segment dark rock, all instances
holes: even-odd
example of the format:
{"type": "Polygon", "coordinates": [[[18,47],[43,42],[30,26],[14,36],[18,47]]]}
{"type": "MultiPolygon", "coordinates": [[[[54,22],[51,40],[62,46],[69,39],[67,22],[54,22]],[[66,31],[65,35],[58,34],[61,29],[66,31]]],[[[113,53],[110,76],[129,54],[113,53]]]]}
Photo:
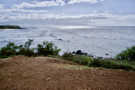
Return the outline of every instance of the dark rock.
{"type": "Polygon", "coordinates": [[[107,56],[110,54],[108,53],[104,54],[107,56]]]}
{"type": "Polygon", "coordinates": [[[78,50],[75,52],[76,51],[72,52],[73,54],[82,55],[89,55],[87,53],[80,51],[82,50],[78,50]]]}
{"type": "Polygon", "coordinates": [[[57,40],[63,41],[63,39],[59,39],[57,40]]]}
{"type": "Polygon", "coordinates": [[[97,57],[97,59],[103,59],[103,57],[97,57]]]}
{"type": "Polygon", "coordinates": [[[93,55],[89,54],[87,55],[90,57],[95,57],[93,55]]]}

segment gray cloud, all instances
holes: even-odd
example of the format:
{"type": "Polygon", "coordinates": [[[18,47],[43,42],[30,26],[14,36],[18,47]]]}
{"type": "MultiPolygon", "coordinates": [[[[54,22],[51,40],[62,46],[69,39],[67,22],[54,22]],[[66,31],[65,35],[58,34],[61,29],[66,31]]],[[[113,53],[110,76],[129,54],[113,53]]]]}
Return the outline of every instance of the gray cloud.
{"type": "Polygon", "coordinates": [[[47,0],[44,0],[40,1],[35,1],[27,2],[23,2],[20,4],[13,5],[15,6],[13,7],[20,8],[29,8],[40,7],[44,7],[57,6],[63,6],[67,4],[71,4],[82,3],[87,3],[94,4],[102,1],[104,0],[53,0],[47,1],[49,0],[45,1],[47,0]]]}

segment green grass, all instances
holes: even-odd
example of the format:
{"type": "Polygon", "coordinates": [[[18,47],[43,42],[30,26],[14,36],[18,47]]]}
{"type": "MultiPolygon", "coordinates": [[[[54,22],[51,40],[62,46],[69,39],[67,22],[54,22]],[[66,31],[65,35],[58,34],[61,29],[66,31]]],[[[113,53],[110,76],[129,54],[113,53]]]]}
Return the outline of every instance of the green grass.
{"type": "Polygon", "coordinates": [[[90,69],[90,67],[86,66],[74,65],[64,65],[63,68],[71,70],[81,70],[90,69]]]}
{"type": "Polygon", "coordinates": [[[127,71],[131,70],[135,71],[135,68],[133,64],[132,66],[129,62],[125,63],[121,61],[121,64],[120,61],[114,60],[96,60],[96,59],[88,66],[97,67],[102,67],[112,69],[120,69],[129,70],[127,71]]]}
{"type": "Polygon", "coordinates": [[[62,57],[63,57],[63,59],[69,60],[80,64],[83,65],[89,65],[92,61],[93,63],[93,58],[83,55],[74,55],[71,53],[64,53],[62,57]]]}
{"type": "Polygon", "coordinates": [[[131,61],[133,62],[127,61],[113,60],[109,60],[101,59],[103,60],[93,58],[88,56],[82,55],[75,55],[71,53],[66,53],[62,55],[63,59],[75,62],[79,64],[84,65],[91,67],[101,67],[111,69],[119,69],[128,70],[129,71],[130,70],[135,71],[135,62],[131,61]]]}

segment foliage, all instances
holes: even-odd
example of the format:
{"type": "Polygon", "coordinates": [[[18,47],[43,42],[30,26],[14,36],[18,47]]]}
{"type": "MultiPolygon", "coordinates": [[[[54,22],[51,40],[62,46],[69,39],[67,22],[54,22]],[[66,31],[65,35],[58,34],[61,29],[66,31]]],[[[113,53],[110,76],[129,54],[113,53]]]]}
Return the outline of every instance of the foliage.
{"type": "Polygon", "coordinates": [[[95,59],[90,65],[90,66],[95,67],[101,67],[114,69],[118,69],[131,70],[135,70],[135,69],[132,65],[123,63],[119,63],[115,60],[99,60],[95,59]]]}
{"type": "Polygon", "coordinates": [[[0,49],[0,57],[6,57],[13,56],[17,54],[17,52],[16,52],[18,48],[19,47],[14,44],[15,43],[9,42],[6,46],[0,49]]]}
{"type": "Polygon", "coordinates": [[[94,60],[90,57],[85,55],[81,55],[65,52],[67,53],[64,53],[62,57],[65,59],[76,62],[77,63],[83,65],[88,65],[94,60]]]}
{"type": "Polygon", "coordinates": [[[30,40],[26,41],[24,45],[20,45],[19,48],[17,55],[21,55],[30,56],[34,56],[35,55],[34,50],[34,48],[30,48],[32,44],[33,40],[28,39],[30,40]]]}
{"type": "Polygon", "coordinates": [[[128,48],[128,49],[123,51],[119,54],[115,57],[117,58],[115,59],[122,60],[135,61],[135,46],[134,46],[130,48],[128,48]]]}
{"type": "Polygon", "coordinates": [[[29,56],[41,56],[42,55],[46,56],[51,55],[58,55],[59,51],[60,53],[60,48],[59,50],[56,46],[55,47],[53,43],[47,42],[43,42],[43,44],[38,44],[37,48],[31,48],[31,47],[33,40],[29,40],[27,41],[22,45],[16,45],[15,43],[11,42],[10,42],[4,47],[0,49],[0,58],[6,58],[10,56],[20,55],[29,56]],[[35,52],[36,51],[38,52],[35,52]]]}
{"type": "Polygon", "coordinates": [[[53,43],[47,42],[43,42],[42,44],[38,44],[37,49],[37,54],[40,55],[46,56],[51,55],[58,55],[60,51],[61,50],[56,47],[56,45],[55,47],[53,43]]]}
{"type": "Polygon", "coordinates": [[[84,65],[91,67],[100,67],[114,69],[118,69],[131,70],[135,70],[135,61],[133,65],[133,62],[132,64],[128,61],[125,62],[125,61],[112,60],[100,59],[93,58],[89,56],[85,55],[80,55],[69,53],[65,52],[67,53],[64,53],[62,57],[67,60],[69,60],[75,62],[79,64],[84,65]]]}
{"type": "Polygon", "coordinates": [[[61,56],[65,59],[68,60],[72,60],[74,55],[70,52],[66,52],[61,56]]]}
{"type": "MultiPolygon", "coordinates": [[[[116,60],[108,59],[94,58],[92,56],[88,56],[88,55],[82,52],[80,54],[80,50],[74,53],[69,53],[67,52],[62,55],[62,58],[66,59],[64,60],[69,60],[79,64],[84,65],[91,67],[101,67],[115,69],[133,70],[135,70],[135,46],[131,48],[129,48],[118,55],[117,56],[116,58],[120,60],[116,60]]],[[[22,45],[17,45],[15,44],[16,43],[10,42],[4,47],[0,49],[0,58],[6,58],[12,56],[18,55],[31,56],[58,56],[60,51],[61,50],[57,48],[53,43],[49,42],[43,42],[42,44],[38,44],[36,48],[33,48],[31,47],[33,40],[29,40],[27,41],[22,45]]]]}

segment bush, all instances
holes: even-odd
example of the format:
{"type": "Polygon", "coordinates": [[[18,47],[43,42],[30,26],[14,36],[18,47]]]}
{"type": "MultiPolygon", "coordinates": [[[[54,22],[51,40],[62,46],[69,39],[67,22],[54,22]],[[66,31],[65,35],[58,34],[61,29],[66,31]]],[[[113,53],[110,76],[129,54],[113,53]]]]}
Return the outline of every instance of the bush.
{"type": "Polygon", "coordinates": [[[46,56],[51,55],[58,55],[60,51],[61,50],[56,47],[56,45],[55,47],[53,43],[47,42],[43,42],[43,44],[38,44],[37,48],[31,48],[31,47],[33,40],[30,40],[26,41],[24,45],[15,45],[14,43],[10,42],[4,47],[0,49],[0,58],[6,58],[10,56],[20,55],[29,56],[38,56],[42,55],[46,56]],[[37,50],[37,52],[34,51],[37,50]]]}
{"type": "Polygon", "coordinates": [[[13,56],[17,54],[17,51],[19,47],[14,44],[15,43],[9,42],[6,46],[0,49],[0,57],[6,57],[13,56]]]}
{"type": "Polygon", "coordinates": [[[85,55],[79,55],[71,53],[66,53],[68,52],[64,53],[62,57],[65,59],[75,62],[82,65],[88,65],[94,60],[90,57],[85,55]]]}
{"type": "Polygon", "coordinates": [[[58,55],[60,51],[61,50],[56,47],[56,45],[55,47],[53,43],[47,42],[43,42],[42,44],[38,44],[37,49],[37,54],[40,55],[46,56],[51,55],[58,55]]]}
{"type": "Polygon", "coordinates": [[[97,59],[93,60],[93,61],[90,65],[90,66],[97,67],[101,67],[114,69],[118,69],[131,70],[135,70],[135,69],[132,65],[128,64],[120,63],[115,60],[95,60],[97,59]]]}
{"type": "Polygon", "coordinates": [[[65,59],[73,61],[72,60],[74,55],[70,52],[66,52],[61,56],[65,59]]]}
{"type": "Polygon", "coordinates": [[[88,65],[89,67],[89,63],[90,65],[93,61],[93,59],[91,57],[83,55],[75,55],[74,58],[75,61],[78,62],[83,65],[88,65]]]}
{"type": "Polygon", "coordinates": [[[30,48],[32,44],[33,40],[29,39],[30,40],[26,41],[24,45],[20,45],[19,48],[19,50],[17,54],[19,55],[30,56],[35,56],[34,49],[35,48],[30,48]]]}
{"type": "Polygon", "coordinates": [[[119,54],[115,57],[117,58],[115,59],[122,60],[135,61],[135,46],[132,47],[127,49],[128,50],[123,51],[119,54]]]}
{"type": "Polygon", "coordinates": [[[24,45],[15,45],[15,43],[11,42],[10,42],[4,47],[0,49],[0,57],[7,57],[17,55],[21,55],[30,56],[34,56],[35,52],[34,54],[34,49],[33,48],[31,49],[30,47],[33,41],[34,40],[28,40],[27,43],[26,41],[24,45]]]}
{"type": "Polygon", "coordinates": [[[129,61],[124,62],[122,61],[116,60],[112,60],[106,59],[108,60],[104,59],[99,59],[93,58],[89,56],[85,55],[79,55],[71,53],[66,53],[68,52],[64,53],[62,57],[66,60],[69,60],[75,62],[79,64],[84,65],[91,67],[100,67],[114,69],[118,69],[131,70],[135,70],[134,63],[133,65],[129,63],[129,61]]]}

